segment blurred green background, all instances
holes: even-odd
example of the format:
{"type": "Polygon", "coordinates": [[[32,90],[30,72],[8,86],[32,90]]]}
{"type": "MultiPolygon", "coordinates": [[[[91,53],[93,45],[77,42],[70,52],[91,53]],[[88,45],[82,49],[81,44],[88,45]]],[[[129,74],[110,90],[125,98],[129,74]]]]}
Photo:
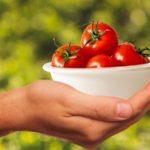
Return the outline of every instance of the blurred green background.
{"type": "MultiPolygon", "coordinates": [[[[150,42],[150,0],[75,0],[62,0],[64,1],[56,0],[0,0],[0,91],[8,90],[19,87],[40,79],[49,79],[49,74],[43,71],[41,67],[46,62],[50,61],[51,55],[55,49],[52,38],[53,40],[54,36],[59,44],[67,43],[71,42],[76,44],[80,44],[80,37],[84,28],[82,25],[87,23],[92,20],[105,22],[111,24],[118,30],[121,41],[132,41],[139,47],[149,46],[150,42]]],[[[0,139],[0,150],[83,150],[83,149],[75,145],[65,142],[63,142],[57,139],[29,132],[21,132],[19,133],[15,133],[0,139]]],[[[124,132],[121,133],[108,140],[99,148],[97,150],[150,150],[150,118],[148,113],[141,121],[124,132]]]]}

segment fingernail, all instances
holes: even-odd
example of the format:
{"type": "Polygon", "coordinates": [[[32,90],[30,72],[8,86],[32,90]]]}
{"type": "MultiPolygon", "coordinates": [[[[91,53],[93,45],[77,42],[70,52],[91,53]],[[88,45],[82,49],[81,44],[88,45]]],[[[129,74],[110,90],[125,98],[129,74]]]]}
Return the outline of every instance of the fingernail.
{"type": "Polygon", "coordinates": [[[130,105],[128,104],[123,103],[119,103],[117,106],[117,116],[122,119],[129,119],[127,118],[131,117],[132,113],[132,109],[130,105]]]}

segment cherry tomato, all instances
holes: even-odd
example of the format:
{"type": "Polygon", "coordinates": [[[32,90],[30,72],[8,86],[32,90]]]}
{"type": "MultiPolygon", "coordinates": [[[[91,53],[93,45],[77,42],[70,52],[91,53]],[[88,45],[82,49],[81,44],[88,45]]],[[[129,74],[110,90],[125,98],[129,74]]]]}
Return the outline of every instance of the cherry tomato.
{"type": "Polygon", "coordinates": [[[115,66],[115,62],[113,60],[110,56],[106,55],[102,54],[104,55],[97,55],[91,58],[88,62],[86,66],[86,68],[95,68],[110,67],[114,67],[115,66]]]}
{"type": "Polygon", "coordinates": [[[149,62],[148,58],[143,56],[142,53],[144,52],[144,48],[143,50],[141,49],[139,49],[139,50],[135,47],[136,46],[131,43],[125,42],[127,43],[124,43],[118,46],[118,47],[114,52],[112,56],[114,60],[115,59],[118,63],[118,65],[123,66],[128,66],[133,65],[144,64],[149,62]]]}
{"type": "Polygon", "coordinates": [[[51,65],[55,67],[63,67],[67,68],[65,67],[72,68],[81,68],[85,67],[88,60],[81,47],[76,45],[72,45],[70,44],[68,45],[64,45],[58,48],[54,54],[53,53],[52,59],[52,63],[51,65]]]}
{"type": "Polygon", "coordinates": [[[84,50],[88,55],[92,57],[93,56],[101,54],[111,55],[116,48],[117,48],[118,44],[118,37],[117,33],[113,27],[107,24],[103,23],[94,23],[89,25],[88,25],[84,31],[81,38],[81,43],[84,50]]]}

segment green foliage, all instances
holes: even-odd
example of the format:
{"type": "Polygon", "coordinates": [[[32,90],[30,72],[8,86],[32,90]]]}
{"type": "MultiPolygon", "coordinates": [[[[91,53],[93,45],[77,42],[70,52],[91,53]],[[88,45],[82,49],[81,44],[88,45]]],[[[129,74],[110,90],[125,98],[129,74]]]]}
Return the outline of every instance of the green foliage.
{"type": "MultiPolygon", "coordinates": [[[[59,44],[72,42],[73,43],[80,44],[80,38],[82,31],[85,28],[81,25],[93,20],[106,22],[113,25],[118,30],[121,41],[132,41],[139,47],[143,47],[148,46],[150,38],[149,30],[150,22],[150,0],[131,0],[133,1],[125,0],[73,0],[75,1],[67,0],[43,0],[45,1],[37,0],[32,1],[30,0],[0,0],[0,85],[1,91],[11,89],[25,85],[40,79],[49,79],[49,75],[42,70],[42,65],[46,62],[50,61],[51,55],[55,49],[52,39],[55,37],[59,44]]],[[[10,135],[0,140],[0,150],[55,150],[84,150],[81,148],[76,146],[56,139],[33,133],[22,132],[10,135]]],[[[124,132],[117,135],[107,141],[99,148],[96,150],[148,150],[150,146],[150,121],[148,116],[145,116],[141,122],[124,132]]]]}

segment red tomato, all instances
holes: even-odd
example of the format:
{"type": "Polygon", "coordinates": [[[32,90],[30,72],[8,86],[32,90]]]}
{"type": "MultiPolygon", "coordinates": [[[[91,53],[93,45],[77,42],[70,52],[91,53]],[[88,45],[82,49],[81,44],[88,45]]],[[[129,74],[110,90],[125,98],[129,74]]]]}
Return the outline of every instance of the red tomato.
{"type": "Polygon", "coordinates": [[[95,24],[88,25],[84,31],[82,35],[81,42],[83,48],[86,53],[91,57],[96,55],[103,54],[111,55],[116,48],[117,48],[118,44],[118,37],[117,33],[114,28],[107,24],[103,23],[93,23],[95,24]]]}
{"type": "Polygon", "coordinates": [[[104,55],[97,55],[91,58],[88,62],[86,66],[86,68],[95,68],[110,67],[114,67],[115,66],[115,62],[113,60],[110,56],[106,55],[102,54],[104,55]]]}
{"type": "Polygon", "coordinates": [[[68,44],[70,45],[64,45],[58,48],[54,54],[53,53],[52,60],[52,66],[56,67],[60,67],[77,68],[81,68],[85,67],[88,60],[81,47],[76,45],[72,45],[68,44]]]}
{"type": "Polygon", "coordinates": [[[114,52],[112,56],[114,60],[115,59],[117,61],[120,66],[124,66],[135,65],[148,63],[149,61],[147,57],[142,56],[142,54],[139,54],[137,48],[132,44],[127,42],[125,43],[124,43],[119,46],[118,47],[114,52]]]}

